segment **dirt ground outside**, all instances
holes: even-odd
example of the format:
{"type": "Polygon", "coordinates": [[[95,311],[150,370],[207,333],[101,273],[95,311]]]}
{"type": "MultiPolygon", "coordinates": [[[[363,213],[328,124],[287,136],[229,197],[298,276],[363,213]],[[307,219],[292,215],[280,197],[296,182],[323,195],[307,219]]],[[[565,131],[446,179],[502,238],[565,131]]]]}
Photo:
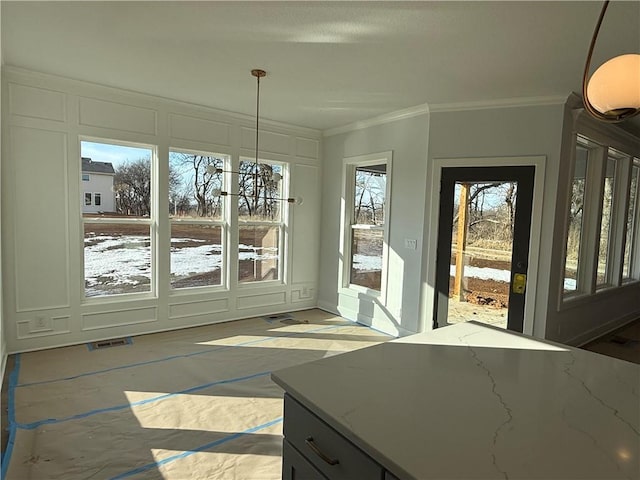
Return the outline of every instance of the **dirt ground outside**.
{"type": "MultiPolygon", "coordinates": [[[[204,226],[200,224],[176,224],[171,227],[171,253],[177,256],[180,252],[197,247],[209,246],[212,254],[221,254],[221,240],[222,228],[216,225],[204,226]]],[[[143,224],[93,223],[85,219],[85,247],[98,246],[107,239],[113,240],[133,238],[140,239],[136,248],[150,250],[151,243],[149,226],[143,224]]],[[[244,257],[255,255],[256,249],[264,248],[273,250],[278,248],[278,227],[250,226],[240,226],[239,231],[239,256],[244,257]]],[[[150,291],[150,275],[142,273],[130,278],[132,282],[120,282],[114,286],[109,275],[114,272],[107,269],[104,277],[93,278],[91,286],[93,295],[123,294],[150,291]]],[[[277,279],[279,272],[277,259],[264,259],[257,260],[241,258],[238,265],[240,282],[277,279]]],[[[221,268],[213,266],[207,271],[178,276],[172,274],[171,283],[172,288],[178,288],[222,285],[221,268]]],[[[106,251],[113,249],[120,248],[120,246],[105,247],[106,251]]]]}

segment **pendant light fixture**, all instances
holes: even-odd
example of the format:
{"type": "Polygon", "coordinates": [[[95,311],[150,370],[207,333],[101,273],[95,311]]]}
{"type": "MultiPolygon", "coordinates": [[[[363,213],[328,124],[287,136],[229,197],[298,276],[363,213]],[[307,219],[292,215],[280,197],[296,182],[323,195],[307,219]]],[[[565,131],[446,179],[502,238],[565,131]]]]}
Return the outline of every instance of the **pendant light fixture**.
{"type": "Polygon", "coordinates": [[[586,61],[582,82],[583,101],[585,108],[590,115],[601,121],[609,123],[617,123],[640,114],[640,54],[624,54],[608,60],[595,71],[590,80],[588,78],[592,56],[598,33],[610,0],[606,0],[603,6],[593,34],[586,61]]]}
{"type": "MultiPolygon", "coordinates": [[[[260,79],[266,77],[266,71],[261,69],[253,69],[250,74],[255,77],[257,82],[256,89],[256,127],[255,146],[254,175],[253,181],[254,185],[253,200],[254,198],[254,206],[258,205],[260,192],[258,187],[259,173],[259,122],[260,100],[260,79]]],[[[285,201],[291,204],[301,205],[303,201],[301,197],[293,198],[281,198],[271,197],[267,200],[272,200],[285,201]]],[[[218,174],[225,172],[238,174],[241,172],[228,171],[212,166],[211,165],[207,172],[211,174],[217,173],[218,174]]],[[[281,174],[272,172],[269,181],[278,182],[283,179],[281,174]]],[[[222,190],[219,194],[221,196],[239,196],[239,194],[233,194],[222,190]]]]}

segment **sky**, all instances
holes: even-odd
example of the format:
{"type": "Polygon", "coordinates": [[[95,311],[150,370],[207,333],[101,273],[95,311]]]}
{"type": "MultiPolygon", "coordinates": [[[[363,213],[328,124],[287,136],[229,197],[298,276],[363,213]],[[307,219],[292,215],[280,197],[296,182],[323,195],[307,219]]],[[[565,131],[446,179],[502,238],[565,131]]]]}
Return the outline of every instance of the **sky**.
{"type": "Polygon", "coordinates": [[[115,169],[124,162],[135,160],[142,158],[151,158],[152,152],[151,148],[147,148],[149,149],[115,145],[85,141],[81,141],[81,156],[90,158],[94,161],[112,163],[115,169]]]}

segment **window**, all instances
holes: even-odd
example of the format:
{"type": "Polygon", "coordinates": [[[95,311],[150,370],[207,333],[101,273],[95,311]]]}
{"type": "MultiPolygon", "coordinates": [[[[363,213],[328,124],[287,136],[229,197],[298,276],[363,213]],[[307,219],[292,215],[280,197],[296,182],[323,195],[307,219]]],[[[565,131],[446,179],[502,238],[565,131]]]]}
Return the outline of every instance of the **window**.
{"type": "Polygon", "coordinates": [[[632,166],[629,191],[629,197],[626,227],[625,247],[624,251],[623,262],[622,277],[623,281],[636,280],[640,278],[640,269],[638,259],[639,254],[637,250],[638,240],[640,233],[640,220],[639,222],[640,202],[638,192],[640,181],[640,159],[636,158],[633,162],[632,166]]]}
{"type": "Polygon", "coordinates": [[[94,205],[97,206],[101,206],[101,194],[99,193],[94,193],[94,205]]]}
{"type": "Polygon", "coordinates": [[[241,159],[239,164],[238,185],[238,232],[239,236],[238,253],[238,282],[243,283],[282,280],[282,249],[285,225],[283,218],[287,203],[285,198],[287,176],[284,164],[260,160],[258,164],[251,160],[241,159]]]}
{"type": "Polygon", "coordinates": [[[578,135],[575,144],[572,187],[570,192],[567,222],[564,274],[563,299],[569,299],[596,294],[600,291],[615,288],[638,278],[638,268],[634,266],[638,248],[638,184],[640,177],[640,162],[623,151],[578,135]]]}
{"type": "Polygon", "coordinates": [[[578,280],[577,275],[580,259],[580,252],[582,240],[582,229],[585,200],[585,193],[586,177],[589,155],[589,149],[585,146],[578,144],[576,147],[576,153],[569,211],[568,231],[566,251],[565,273],[564,282],[564,291],[569,292],[577,290],[578,286],[578,280]]]}
{"type": "Polygon", "coordinates": [[[612,271],[609,259],[611,255],[610,249],[612,232],[612,217],[614,213],[614,202],[616,163],[619,155],[610,150],[609,156],[606,161],[605,172],[603,179],[602,190],[600,228],[598,252],[596,287],[600,287],[607,286],[612,284],[612,271]]]}
{"type": "Polygon", "coordinates": [[[223,285],[224,277],[224,243],[226,228],[226,214],[223,198],[219,193],[226,188],[222,170],[228,170],[230,160],[227,155],[179,151],[171,151],[169,155],[169,202],[171,226],[171,287],[175,289],[223,285]]]}
{"type": "MultiPolygon", "coordinates": [[[[94,183],[102,192],[94,195],[95,205],[113,205],[99,216],[95,216],[96,210],[83,210],[82,223],[84,235],[84,297],[100,297],[124,294],[153,292],[154,266],[152,260],[153,245],[155,241],[152,231],[155,222],[153,196],[151,184],[154,153],[151,148],[138,145],[126,145],[88,141],[81,141],[81,152],[83,167],[95,170],[94,183]],[[107,191],[112,197],[107,202],[107,191]]],[[[85,205],[90,206],[90,195],[85,193],[85,205]]]]}
{"type": "Polygon", "coordinates": [[[84,174],[83,172],[82,177],[82,181],[90,181],[90,175],[88,174],[84,174]]]}
{"type": "Polygon", "coordinates": [[[389,189],[389,171],[391,156],[390,152],[386,154],[352,158],[345,161],[345,195],[346,203],[344,235],[345,267],[343,275],[343,286],[363,290],[374,295],[381,295],[386,289],[386,266],[388,233],[387,224],[389,189]]]}
{"type": "Polygon", "coordinates": [[[87,206],[91,206],[92,204],[92,194],[90,193],[85,193],[84,196],[84,205],[87,206]]]}

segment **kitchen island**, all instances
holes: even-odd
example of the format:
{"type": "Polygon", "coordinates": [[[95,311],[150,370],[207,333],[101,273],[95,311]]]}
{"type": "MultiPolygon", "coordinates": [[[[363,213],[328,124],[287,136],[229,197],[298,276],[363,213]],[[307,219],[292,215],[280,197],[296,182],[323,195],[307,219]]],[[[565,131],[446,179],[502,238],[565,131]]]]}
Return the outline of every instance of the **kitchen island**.
{"type": "Polygon", "coordinates": [[[426,479],[581,479],[640,479],[640,365],[470,322],[449,326],[272,373],[272,379],[285,389],[284,457],[283,478],[426,479]]]}

